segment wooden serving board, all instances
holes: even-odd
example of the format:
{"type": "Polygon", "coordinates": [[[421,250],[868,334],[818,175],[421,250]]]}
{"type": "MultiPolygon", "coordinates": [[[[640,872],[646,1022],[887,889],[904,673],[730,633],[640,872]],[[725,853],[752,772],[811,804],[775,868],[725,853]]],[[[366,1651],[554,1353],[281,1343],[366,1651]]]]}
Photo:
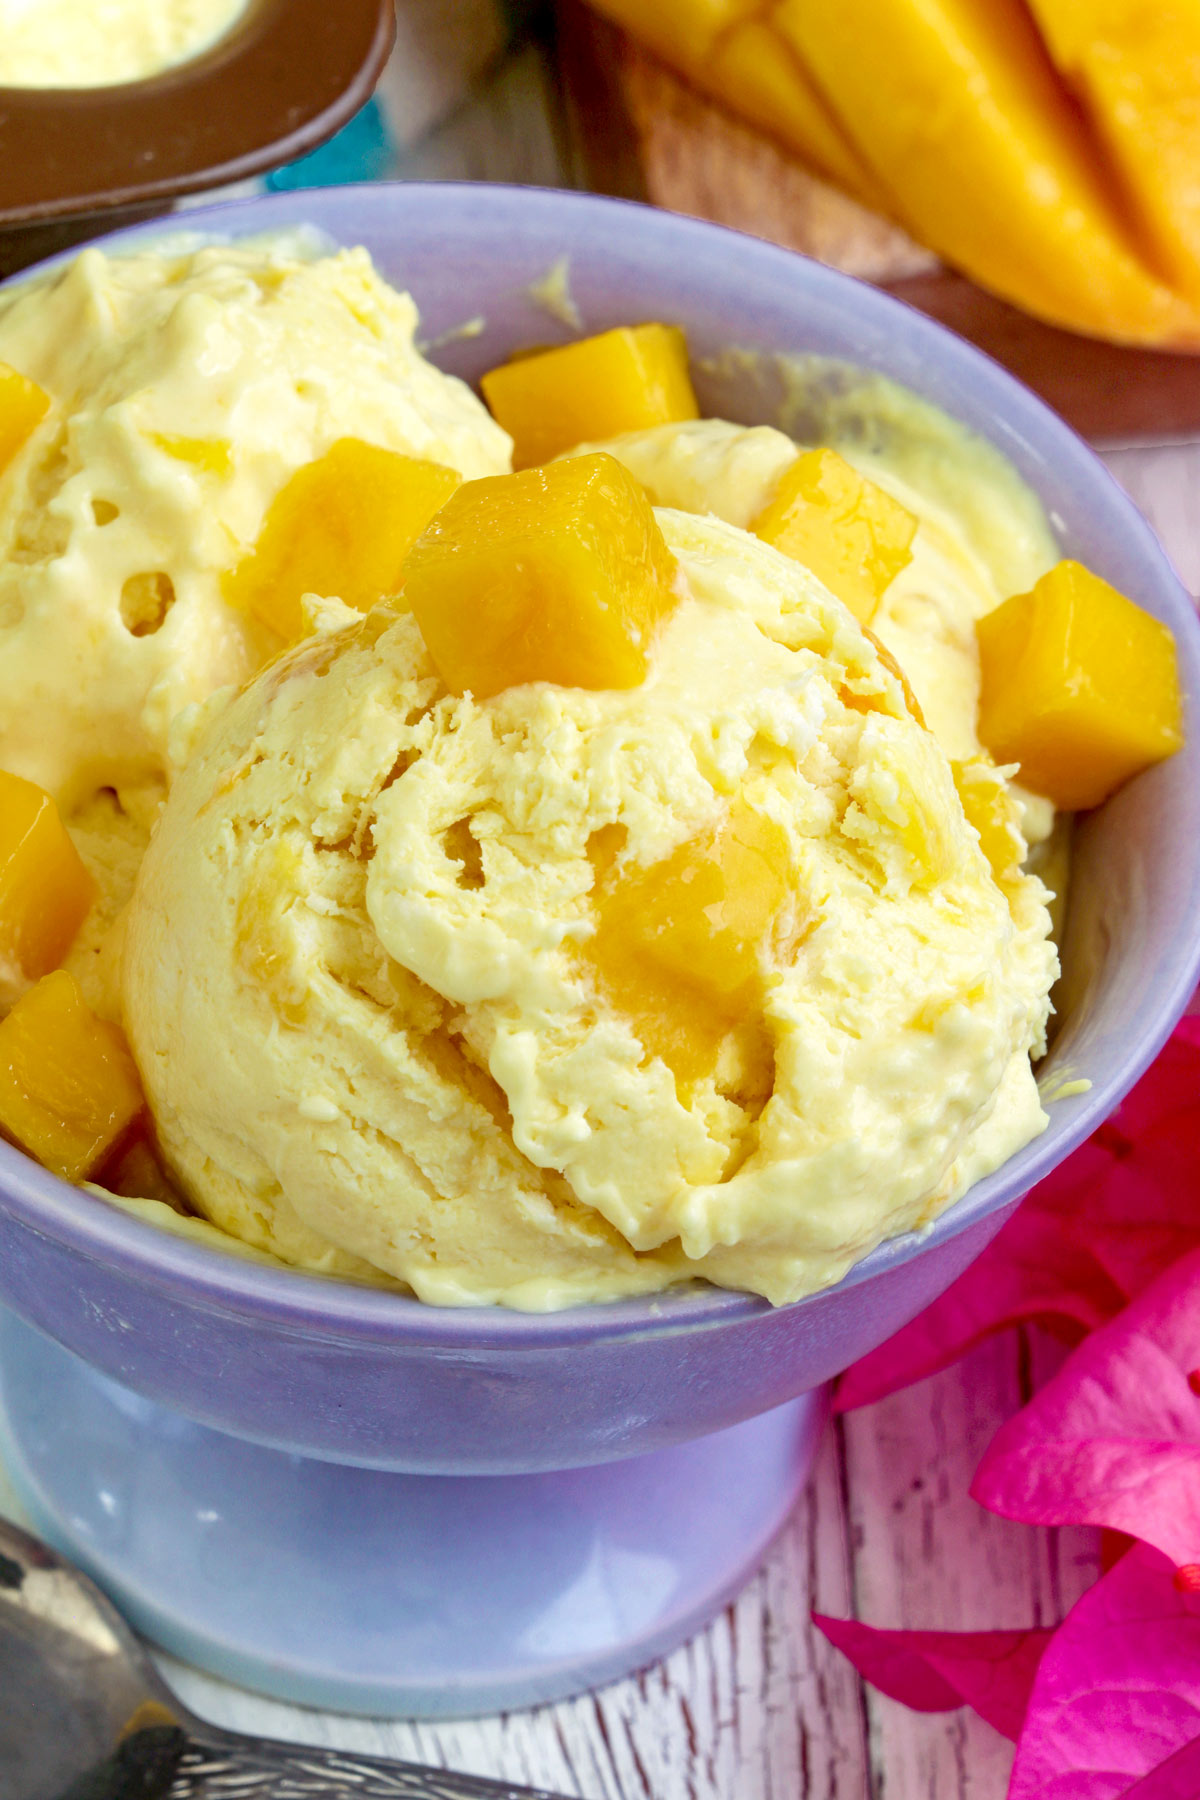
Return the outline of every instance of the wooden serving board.
{"type": "Polygon", "coordinates": [[[571,152],[581,185],[709,219],[785,245],[876,284],[946,324],[1010,368],[1084,435],[1102,441],[1170,440],[1200,434],[1200,357],[1114,346],[1042,324],[947,269],[896,225],[866,210],[820,178],[771,140],[728,114],[578,0],[558,0],[558,52],[571,152]]]}

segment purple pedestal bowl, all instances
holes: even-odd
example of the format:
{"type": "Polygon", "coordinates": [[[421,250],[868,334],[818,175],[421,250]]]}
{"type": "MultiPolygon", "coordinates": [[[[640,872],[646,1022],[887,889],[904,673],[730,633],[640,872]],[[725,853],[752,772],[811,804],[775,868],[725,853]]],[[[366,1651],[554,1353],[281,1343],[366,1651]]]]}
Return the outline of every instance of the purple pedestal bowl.
{"type": "MultiPolygon", "coordinates": [[[[984,356],[903,305],[801,257],[706,224],[590,196],[481,186],[376,186],[269,197],[194,213],[188,223],[210,234],[235,235],[306,222],[343,244],[366,244],[385,276],[415,294],[428,341],[479,315],[482,333],[447,339],[435,359],[471,379],[521,344],[566,335],[527,291],[559,257],[568,256],[571,291],[587,330],[659,316],[685,324],[696,368],[729,349],[818,354],[889,374],[993,441],[1042,498],[1063,546],[1169,624],[1177,638],[1188,710],[1188,746],[1083,820],[1077,836],[1061,1027],[1046,1067],[1088,1077],[1089,1091],[1051,1105],[1051,1127],[922,1234],[885,1242],[836,1287],[784,1308],[699,1285],[657,1297],[533,1317],[495,1309],[441,1310],[383,1293],[249,1264],[174,1239],[66,1185],[0,1144],[0,1297],[18,1314],[134,1391],[231,1434],[316,1457],[384,1469],[462,1474],[559,1469],[647,1452],[744,1420],[824,1382],[915,1315],[979,1253],[1024,1192],[1094,1128],[1155,1055],[1195,984],[1200,953],[1200,637],[1191,603],[1146,524],[1092,454],[1050,411],[984,356]]],[[[766,418],[761,392],[732,393],[726,379],[720,401],[750,423],[766,418]]]]}
{"type": "Polygon", "coordinates": [[[0,1143],[0,1345],[0,1442],[37,1525],[89,1567],[144,1629],[183,1656],[287,1698],[360,1710],[437,1715],[550,1700],[642,1664],[688,1634],[744,1580],[795,1497],[820,1420],[819,1386],[916,1315],[977,1256],[1026,1191],[1099,1123],[1154,1057],[1196,983],[1200,961],[1200,636],[1192,606],[1144,521],[1083,444],[1039,402],[981,354],[893,300],[783,250],[704,224],[583,195],[475,186],[376,186],[278,196],[191,214],[189,225],[221,237],[310,223],[341,244],[366,244],[384,275],[414,293],[435,361],[471,380],[521,345],[569,336],[528,291],[564,255],[584,330],[661,317],[687,326],[702,406],[749,423],[774,422],[773,394],[728,350],[835,358],[894,378],[995,443],[1042,499],[1063,547],[1172,626],[1187,703],[1188,746],[1083,820],[1077,833],[1058,1034],[1045,1069],[1088,1078],[1090,1089],[1052,1103],[1050,1128],[922,1233],[885,1242],[834,1288],[783,1308],[698,1284],[657,1297],[531,1316],[496,1309],[454,1310],[255,1264],[181,1241],[63,1183],[0,1143]]]}

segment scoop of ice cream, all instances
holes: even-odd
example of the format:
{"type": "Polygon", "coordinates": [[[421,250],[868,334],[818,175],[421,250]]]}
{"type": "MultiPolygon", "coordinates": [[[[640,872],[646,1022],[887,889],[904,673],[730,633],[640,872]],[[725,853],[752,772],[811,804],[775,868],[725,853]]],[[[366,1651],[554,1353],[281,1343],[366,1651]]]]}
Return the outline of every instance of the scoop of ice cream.
{"type": "MultiPolygon", "coordinates": [[[[974,623],[1003,599],[985,562],[942,509],[895,472],[872,461],[868,473],[920,520],[909,563],[888,587],[870,626],[905,669],[929,726],[952,758],[963,758],[981,751],[975,729],[980,678],[974,623]]],[[[723,420],[705,419],[629,433],[600,446],[616,457],[641,481],[656,504],[714,516],[748,529],[765,509],[799,450],[792,439],[770,426],[744,427],[723,420]]]]}
{"type": "Polygon", "coordinates": [[[786,1301],[835,1280],[879,1238],[925,1221],[1044,1126],[1028,1058],[1041,1042],[1056,963],[1041,885],[1012,864],[996,879],[937,742],[909,716],[902,689],[867,633],[802,567],[733,526],[665,510],[657,516],[681,569],[683,596],[656,639],[648,679],[630,691],[593,691],[534,683],[479,702],[444,691],[412,617],[386,610],[303,645],[270,667],[228,707],[176,782],[140,874],[125,934],[125,1016],[167,1159],[198,1210],[236,1237],[303,1267],[403,1279],[426,1301],[545,1307],[650,1290],[696,1275],[786,1301]],[[754,967],[749,1000],[701,1069],[680,1066],[610,959],[611,895],[634,889],[679,895],[733,820],[774,864],[772,928],[739,948],[735,913],[683,920],[681,942],[700,946],[708,926],[754,967]]]}
{"type": "Polygon", "coordinates": [[[222,599],[221,575],[255,543],[270,503],[293,472],[348,435],[452,467],[468,478],[508,467],[508,440],[465,386],[428,365],[414,346],[415,306],[379,278],[364,250],[317,256],[314,244],[293,236],[177,253],[168,247],[111,257],[96,249],[0,296],[0,358],[41,385],[52,398],[50,412],[0,478],[0,766],[46,786],[69,812],[104,786],[135,798],[162,785],[171,723],[185,706],[249,677],[280,646],[270,631],[222,599]]]}

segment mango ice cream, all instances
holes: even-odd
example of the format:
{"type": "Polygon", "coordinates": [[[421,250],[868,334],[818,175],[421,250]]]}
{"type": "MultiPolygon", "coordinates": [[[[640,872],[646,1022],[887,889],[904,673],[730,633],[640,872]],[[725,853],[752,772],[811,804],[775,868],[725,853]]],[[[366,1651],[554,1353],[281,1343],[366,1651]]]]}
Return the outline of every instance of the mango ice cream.
{"type": "MultiPolygon", "coordinates": [[[[922,1226],[1045,1126],[1030,1061],[1042,1052],[1057,959],[1036,848],[1052,835],[1054,806],[1018,788],[980,745],[978,621],[1055,561],[1049,532],[1012,532],[1003,577],[952,505],[902,467],[856,467],[774,430],[694,418],[679,332],[610,332],[607,353],[668,359],[670,419],[510,476],[511,440],[467,387],[434,369],[415,347],[416,310],[356,250],[327,255],[297,234],[235,246],[179,242],[113,258],[94,250],[0,296],[0,361],[26,408],[18,446],[0,466],[0,769],[56,801],[94,901],[62,969],[31,990],[64,1042],[79,1018],[127,1033],[171,1192],[126,1187],[127,1203],[176,1230],[301,1269],[402,1288],[429,1302],[545,1309],[654,1291],[696,1277],[786,1302],[833,1282],[883,1237],[922,1226]],[[832,519],[872,551],[847,587],[832,519]]],[[[8,1017],[33,1044],[36,1017],[20,998],[8,1017]]],[[[518,417],[518,462],[539,418],[518,417]]]]}

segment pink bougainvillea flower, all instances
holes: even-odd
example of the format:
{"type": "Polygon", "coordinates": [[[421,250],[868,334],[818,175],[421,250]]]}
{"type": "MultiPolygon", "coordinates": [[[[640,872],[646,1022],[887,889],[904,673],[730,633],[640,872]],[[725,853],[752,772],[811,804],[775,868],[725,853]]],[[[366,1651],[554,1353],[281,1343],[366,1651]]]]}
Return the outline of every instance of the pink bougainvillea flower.
{"type": "Polygon", "coordinates": [[[843,1621],[813,1613],[814,1622],[866,1679],[882,1692],[918,1711],[945,1711],[967,1704],[1007,1737],[1017,1739],[1039,1662],[1052,1633],[1044,1629],[961,1632],[878,1629],[853,1620],[843,1621]]]}
{"type": "Polygon", "coordinates": [[[839,1411],[863,1405],[947,1367],[986,1337],[1012,1324],[1038,1320],[1072,1343],[1116,1315],[1127,1302],[1175,1260],[1200,1245],[1200,1138],[1196,1111],[1200,1088],[1200,1017],[1185,1017],[1159,1058],[1104,1125],[1032,1191],[981,1257],[924,1313],[849,1370],[840,1383],[835,1405],[839,1411]]]}
{"type": "Polygon", "coordinates": [[[1192,1251],[1161,1276],[1112,1321],[1089,1336],[1019,1414],[1002,1427],[981,1462],[971,1491],[976,1499],[998,1513],[1034,1524],[1084,1523],[1122,1531],[1156,1547],[1179,1566],[1180,1586],[1200,1588],[1200,1253],[1192,1251]]]}
{"type": "Polygon", "coordinates": [[[1125,1791],[1120,1800],[1195,1800],[1200,1793],[1200,1735],[1125,1791]]]}
{"type": "Polygon", "coordinates": [[[1169,1800],[1197,1800],[1200,1764],[1200,1597],[1178,1592],[1170,1563],[1154,1551],[1138,1545],[1082,1597],[1046,1647],[1036,1674],[1017,1748],[1008,1800],[1169,1800]]]}

